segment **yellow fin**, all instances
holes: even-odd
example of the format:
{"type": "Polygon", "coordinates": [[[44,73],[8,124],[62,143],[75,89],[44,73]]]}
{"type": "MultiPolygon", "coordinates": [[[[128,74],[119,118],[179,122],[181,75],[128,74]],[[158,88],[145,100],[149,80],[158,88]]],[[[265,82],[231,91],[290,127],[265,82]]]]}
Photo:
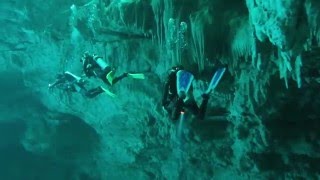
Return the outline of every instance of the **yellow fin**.
{"type": "Polygon", "coordinates": [[[106,78],[111,85],[113,84],[113,82],[115,71],[111,70],[106,76],[106,78]]]}
{"type": "Polygon", "coordinates": [[[133,78],[136,79],[145,79],[145,75],[141,73],[128,73],[128,76],[133,78]]]}
{"type": "Polygon", "coordinates": [[[107,89],[101,86],[100,86],[103,91],[108,95],[113,98],[117,97],[115,96],[117,95],[113,93],[107,89]]]}

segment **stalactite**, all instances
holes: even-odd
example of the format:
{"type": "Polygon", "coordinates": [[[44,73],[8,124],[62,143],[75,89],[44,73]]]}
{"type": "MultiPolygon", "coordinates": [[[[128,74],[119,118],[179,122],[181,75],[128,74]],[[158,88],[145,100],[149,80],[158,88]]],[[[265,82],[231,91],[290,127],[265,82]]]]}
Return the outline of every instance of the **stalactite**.
{"type": "Polygon", "coordinates": [[[241,23],[240,28],[238,27],[234,27],[235,29],[235,35],[233,38],[231,45],[231,49],[232,55],[235,61],[236,61],[241,57],[247,57],[251,56],[252,64],[254,64],[256,60],[257,55],[256,54],[256,46],[254,41],[253,30],[252,28],[251,30],[249,23],[247,22],[239,22],[241,23]]]}
{"type": "Polygon", "coordinates": [[[204,63],[205,59],[204,50],[204,24],[202,23],[205,23],[201,20],[202,16],[201,18],[202,15],[198,13],[197,13],[189,17],[190,21],[192,38],[193,49],[192,47],[193,54],[193,58],[196,63],[197,61],[198,66],[198,70],[201,71],[204,69],[204,63]]]}
{"type": "Polygon", "coordinates": [[[163,45],[162,41],[163,39],[162,34],[163,24],[162,13],[161,0],[152,0],[152,1],[151,5],[154,13],[154,17],[156,24],[156,38],[158,42],[159,47],[162,47],[163,45]]]}
{"type": "Polygon", "coordinates": [[[295,61],[295,75],[298,87],[299,88],[301,88],[301,82],[302,84],[301,79],[301,72],[302,62],[301,55],[297,56],[297,57],[295,61]]]}

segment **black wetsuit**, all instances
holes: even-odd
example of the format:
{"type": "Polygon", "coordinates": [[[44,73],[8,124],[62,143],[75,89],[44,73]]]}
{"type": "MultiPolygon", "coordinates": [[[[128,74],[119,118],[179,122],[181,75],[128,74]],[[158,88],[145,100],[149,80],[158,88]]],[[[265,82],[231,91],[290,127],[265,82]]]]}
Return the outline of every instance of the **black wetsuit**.
{"type": "Polygon", "coordinates": [[[106,77],[108,74],[109,73],[113,70],[109,65],[102,69],[96,61],[97,58],[101,58],[99,57],[95,57],[90,55],[86,55],[84,59],[83,57],[83,70],[86,76],[89,77],[96,77],[100,79],[106,84],[110,86],[113,85],[122,79],[128,76],[128,73],[124,73],[121,75],[117,77],[113,78],[112,83],[110,83],[106,77]]]}
{"type": "Polygon", "coordinates": [[[51,83],[50,88],[56,87],[65,91],[70,92],[78,92],[84,96],[89,98],[93,98],[102,93],[103,92],[104,92],[102,88],[100,87],[95,88],[88,90],[85,87],[83,82],[79,82],[75,77],[68,73],[64,73],[62,74],[58,74],[56,81],[52,84],[51,83]]]}
{"type": "Polygon", "coordinates": [[[174,67],[171,69],[165,84],[164,91],[162,101],[162,106],[167,110],[170,115],[172,120],[178,120],[179,117],[182,111],[186,109],[190,111],[200,119],[204,119],[208,101],[209,96],[206,94],[202,94],[203,100],[201,104],[199,108],[194,99],[190,99],[185,102],[184,101],[184,97],[179,97],[177,91],[176,83],[177,79],[177,72],[182,69],[179,67],[174,67]]]}
{"type": "Polygon", "coordinates": [[[167,106],[171,103],[169,102],[175,101],[178,97],[176,83],[177,76],[176,75],[179,70],[180,69],[175,69],[173,68],[170,72],[167,79],[165,83],[164,92],[162,100],[162,106],[166,107],[167,106]]]}

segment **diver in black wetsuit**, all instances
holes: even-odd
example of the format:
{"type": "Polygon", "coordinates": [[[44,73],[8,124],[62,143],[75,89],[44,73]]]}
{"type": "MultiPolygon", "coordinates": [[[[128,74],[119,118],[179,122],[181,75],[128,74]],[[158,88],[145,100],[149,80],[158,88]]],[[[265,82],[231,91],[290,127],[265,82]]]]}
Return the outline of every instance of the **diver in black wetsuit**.
{"type": "Polygon", "coordinates": [[[89,98],[93,98],[102,93],[105,92],[103,88],[100,85],[99,87],[88,90],[85,87],[85,80],[75,75],[70,72],[67,71],[62,74],[58,74],[56,79],[54,83],[49,84],[49,88],[50,90],[54,88],[55,87],[62,90],[69,92],[78,92],[84,96],[89,98]]]}
{"type": "Polygon", "coordinates": [[[177,88],[177,72],[184,69],[183,66],[175,66],[171,68],[171,69],[167,79],[165,83],[164,91],[162,101],[162,105],[165,110],[170,114],[172,120],[178,120],[179,117],[181,113],[182,112],[186,109],[190,111],[200,119],[202,120],[204,119],[207,106],[209,97],[209,94],[204,93],[202,96],[203,99],[201,104],[199,108],[193,98],[187,99],[186,95],[178,95],[177,88]]]}
{"type": "Polygon", "coordinates": [[[124,73],[121,75],[117,77],[114,77],[115,71],[115,69],[114,68],[110,68],[112,67],[100,57],[96,55],[91,55],[87,52],[85,52],[81,59],[81,61],[83,64],[83,68],[84,74],[88,77],[95,77],[99,78],[106,84],[111,86],[112,85],[113,85],[119,81],[126,77],[128,77],[128,73],[124,73]]]}

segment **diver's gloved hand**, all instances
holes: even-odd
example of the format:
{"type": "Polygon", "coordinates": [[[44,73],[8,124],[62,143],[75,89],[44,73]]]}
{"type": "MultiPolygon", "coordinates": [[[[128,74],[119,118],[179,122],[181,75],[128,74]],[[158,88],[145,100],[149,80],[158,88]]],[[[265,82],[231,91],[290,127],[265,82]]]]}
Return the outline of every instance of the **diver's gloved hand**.
{"type": "Polygon", "coordinates": [[[53,90],[55,84],[54,83],[52,84],[48,84],[48,90],[51,91],[53,90]]]}

